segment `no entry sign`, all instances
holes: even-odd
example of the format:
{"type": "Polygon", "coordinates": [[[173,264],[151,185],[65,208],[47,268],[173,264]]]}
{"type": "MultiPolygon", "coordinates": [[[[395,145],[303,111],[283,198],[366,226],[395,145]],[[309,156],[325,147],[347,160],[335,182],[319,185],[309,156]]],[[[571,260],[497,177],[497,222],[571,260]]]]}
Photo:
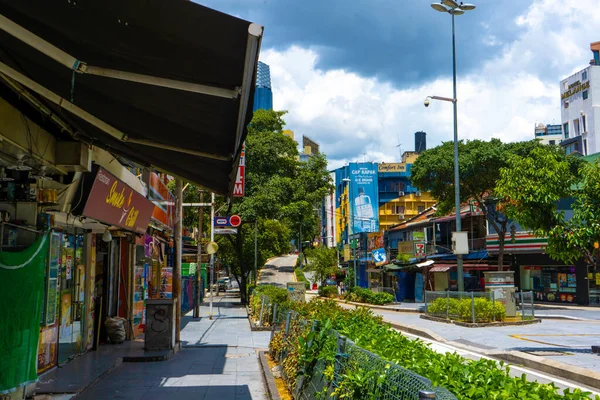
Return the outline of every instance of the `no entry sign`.
{"type": "Polygon", "coordinates": [[[215,217],[214,220],[214,226],[217,227],[239,227],[241,223],[241,219],[240,216],[236,215],[231,215],[233,216],[223,216],[215,217]]]}

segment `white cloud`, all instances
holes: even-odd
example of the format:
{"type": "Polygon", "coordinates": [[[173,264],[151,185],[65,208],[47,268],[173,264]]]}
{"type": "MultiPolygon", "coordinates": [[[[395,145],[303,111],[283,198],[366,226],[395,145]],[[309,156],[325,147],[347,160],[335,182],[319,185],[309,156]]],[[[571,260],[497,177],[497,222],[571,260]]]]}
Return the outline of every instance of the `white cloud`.
{"type": "MultiPolygon", "coordinates": [[[[362,160],[366,157],[371,161],[393,161],[399,159],[398,144],[402,144],[402,150],[412,150],[414,145],[413,133],[422,129],[428,133],[428,146],[432,147],[453,138],[453,116],[451,103],[432,102],[428,109],[422,105],[426,95],[452,96],[452,82],[448,79],[440,79],[409,89],[397,90],[388,83],[340,70],[323,71],[316,68],[319,49],[293,46],[284,51],[264,50],[261,59],[270,65],[275,108],[290,110],[287,119],[289,128],[295,131],[297,139],[304,134],[319,142],[330,161],[330,168],[336,168],[347,162],[362,160]]],[[[600,13],[595,0],[536,0],[525,13],[512,22],[525,30],[515,42],[503,45],[497,56],[467,76],[459,75],[458,86],[459,137],[469,139],[498,137],[505,141],[529,140],[532,136],[535,122],[560,123],[559,80],[584,67],[590,58],[589,43],[598,39],[596,27],[600,25],[600,13]]],[[[490,44],[497,44],[494,37],[489,37],[490,44]]],[[[449,59],[440,61],[451,65],[449,59]]]]}

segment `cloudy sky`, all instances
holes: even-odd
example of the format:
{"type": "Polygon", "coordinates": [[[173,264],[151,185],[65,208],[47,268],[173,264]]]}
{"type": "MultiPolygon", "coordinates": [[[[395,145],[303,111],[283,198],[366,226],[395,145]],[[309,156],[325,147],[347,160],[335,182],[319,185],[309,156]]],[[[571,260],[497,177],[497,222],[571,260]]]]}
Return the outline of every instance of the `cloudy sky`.
{"type": "MultiPolygon", "coordinates": [[[[452,96],[451,17],[432,10],[430,0],[196,0],[201,4],[266,26],[260,59],[270,65],[275,108],[290,111],[287,116],[288,128],[294,130],[297,138],[306,135],[320,143],[322,151],[327,154],[332,169],[352,161],[397,161],[401,151],[414,150],[414,131],[427,131],[428,148],[452,139],[452,105],[445,102],[433,102],[428,109],[422,105],[426,95],[452,96]]],[[[589,43],[600,40],[600,8],[597,0],[478,0],[476,9],[456,18],[458,86],[459,136],[468,139],[497,137],[507,142],[532,139],[535,122],[560,123],[560,104],[559,81],[587,65],[592,56],[589,43]]]]}

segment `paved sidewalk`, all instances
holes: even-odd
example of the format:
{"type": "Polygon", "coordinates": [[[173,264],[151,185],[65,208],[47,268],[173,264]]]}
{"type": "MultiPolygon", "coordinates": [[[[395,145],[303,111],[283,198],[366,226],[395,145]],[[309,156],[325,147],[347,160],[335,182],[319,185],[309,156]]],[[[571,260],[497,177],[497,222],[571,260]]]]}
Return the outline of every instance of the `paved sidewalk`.
{"type": "Polygon", "coordinates": [[[193,319],[190,313],[183,318],[181,335],[182,349],[168,361],[147,363],[124,363],[75,398],[86,400],[112,399],[147,400],[157,399],[198,400],[207,399],[230,400],[266,400],[266,395],[256,349],[268,347],[270,332],[251,332],[244,307],[239,304],[239,299],[226,295],[215,298],[212,321],[208,316],[209,306],[202,305],[200,319],[193,319]]]}

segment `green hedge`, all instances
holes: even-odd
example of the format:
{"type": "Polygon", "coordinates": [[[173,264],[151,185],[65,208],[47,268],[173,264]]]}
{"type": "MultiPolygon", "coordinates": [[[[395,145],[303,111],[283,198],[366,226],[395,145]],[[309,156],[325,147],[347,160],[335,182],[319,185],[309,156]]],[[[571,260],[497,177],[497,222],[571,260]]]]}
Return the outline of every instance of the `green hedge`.
{"type": "MultiPolygon", "coordinates": [[[[271,285],[257,285],[253,292],[250,301],[252,320],[259,321],[262,303],[261,295],[269,296],[270,301],[287,307],[291,306],[287,289],[278,287],[271,285]]],[[[272,308],[267,308],[263,313],[263,321],[271,321],[271,317],[272,308]]]]}
{"type": "Polygon", "coordinates": [[[298,268],[295,268],[294,272],[297,280],[299,281],[297,282],[304,282],[306,290],[309,290],[310,288],[310,283],[306,278],[302,269],[298,268]]]}
{"type": "Polygon", "coordinates": [[[378,305],[384,305],[393,302],[395,299],[393,295],[388,293],[383,292],[379,292],[375,293],[368,289],[360,287],[353,287],[348,289],[347,293],[344,298],[349,301],[356,302],[378,305]]]}
{"type": "MultiPolygon", "coordinates": [[[[427,314],[467,322],[473,322],[472,312],[473,310],[472,298],[466,298],[460,299],[443,297],[435,300],[427,306],[427,314]]],[[[506,317],[506,311],[504,305],[499,302],[493,302],[486,298],[474,298],[475,321],[480,322],[504,321],[506,317]]]]}
{"type": "Polygon", "coordinates": [[[319,295],[325,297],[334,298],[338,296],[338,293],[337,286],[321,286],[318,291],[319,295]]]}
{"type": "MultiPolygon", "coordinates": [[[[293,349],[283,361],[283,368],[291,382],[290,386],[294,390],[296,376],[302,371],[309,376],[317,360],[324,360],[327,364],[325,370],[326,379],[332,380],[335,363],[335,337],[326,334],[328,328],[334,329],[355,342],[356,344],[388,361],[393,362],[430,380],[433,386],[443,387],[452,392],[459,400],[508,400],[517,399],[550,400],[560,399],[579,400],[590,398],[591,393],[576,389],[572,392],[567,388],[560,394],[555,384],[543,384],[527,381],[525,377],[512,377],[508,366],[490,359],[471,360],[454,353],[437,353],[426,344],[418,340],[411,340],[382,321],[382,317],[374,315],[371,310],[360,308],[352,310],[343,309],[331,301],[314,300],[308,303],[293,304],[294,309],[306,320],[317,320],[323,329],[316,334],[310,332],[311,323],[303,325],[298,324],[291,326],[287,338],[283,337],[284,331],[277,332],[270,344],[271,355],[277,360],[283,346],[291,343],[293,349]]],[[[365,393],[363,388],[374,387],[368,381],[385,375],[385,371],[375,371],[359,365],[356,370],[351,371],[343,376],[334,389],[338,398],[374,398],[373,393],[365,393]]]]}

